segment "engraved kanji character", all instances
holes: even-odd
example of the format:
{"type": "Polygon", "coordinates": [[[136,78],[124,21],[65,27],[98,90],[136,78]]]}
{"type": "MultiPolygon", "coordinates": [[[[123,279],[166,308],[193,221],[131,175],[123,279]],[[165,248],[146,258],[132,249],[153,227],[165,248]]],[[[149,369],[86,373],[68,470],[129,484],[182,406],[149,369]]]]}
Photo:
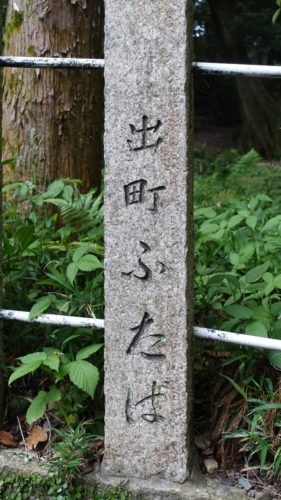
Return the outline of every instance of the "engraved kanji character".
{"type": "Polygon", "coordinates": [[[141,134],[142,139],[141,140],[141,145],[134,148],[134,141],[129,139],[127,140],[129,147],[131,151],[140,151],[152,148],[154,148],[155,152],[158,150],[164,139],[159,138],[153,143],[148,143],[148,134],[152,132],[152,133],[156,133],[162,125],[161,120],[157,120],[156,125],[148,127],[148,123],[149,119],[145,114],[142,118],[142,128],[136,129],[135,125],[130,124],[130,128],[132,135],[141,134]]]}
{"type": "Polygon", "coordinates": [[[146,186],[147,182],[146,180],[142,179],[140,179],[132,182],[124,186],[125,196],[125,201],[127,206],[130,205],[137,203],[143,203],[144,199],[144,187],[146,186]]]}

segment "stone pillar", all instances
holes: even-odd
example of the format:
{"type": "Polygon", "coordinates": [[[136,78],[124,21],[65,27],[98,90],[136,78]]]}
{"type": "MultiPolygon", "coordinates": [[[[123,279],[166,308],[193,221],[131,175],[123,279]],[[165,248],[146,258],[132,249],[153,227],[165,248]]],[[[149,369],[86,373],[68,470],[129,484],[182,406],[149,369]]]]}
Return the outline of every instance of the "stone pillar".
{"type": "Polygon", "coordinates": [[[103,473],[117,476],[150,478],[156,476],[177,482],[183,482],[190,476],[191,454],[192,369],[191,363],[192,325],[192,291],[193,287],[192,264],[192,91],[191,65],[192,59],[192,0],[106,0],[105,51],[105,240],[106,250],[105,377],[106,414],[105,419],[105,453],[103,473]]]}

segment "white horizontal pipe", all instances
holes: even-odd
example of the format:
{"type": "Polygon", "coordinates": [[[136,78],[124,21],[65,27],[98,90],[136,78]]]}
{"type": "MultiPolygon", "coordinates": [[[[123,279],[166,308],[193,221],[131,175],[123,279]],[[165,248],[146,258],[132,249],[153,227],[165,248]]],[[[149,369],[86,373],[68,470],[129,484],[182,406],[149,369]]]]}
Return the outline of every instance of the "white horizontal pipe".
{"type": "Polygon", "coordinates": [[[76,58],[45,57],[22,57],[2,56],[0,59],[0,67],[13,67],[36,68],[46,68],[46,67],[58,69],[86,69],[90,70],[104,67],[104,59],[76,58]]]}
{"type": "Polygon", "coordinates": [[[204,339],[220,341],[230,343],[252,347],[267,349],[272,350],[281,350],[281,340],[273,339],[262,337],[243,334],[231,333],[232,332],[221,331],[199,327],[194,327],[194,335],[199,338],[204,339]]]}
{"type": "MultiPolygon", "coordinates": [[[[104,59],[76,58],[44,57],[30,57],[8,56],[2,56],[0,59],[0,67],[12,67],[35,68],[70,69],[88,69],[88,70],[104,68],[104,59]]],[[[197,72],[213,74],[239,75],[261,77],[281,77],[281,66],[254,65],[246,64],[212,63],[204,62],[193,62],[193,69],[197,72]]]]}
{"type": "Polygon", "coordinates": [[[104,328],[104,320],[92,318],[77,317],[49,314],[44,314],[38,317],[31,321],[29,318],[29,312],[9,310],[0,309],[0,318],[11,320],[21,321],[26,322],[32,322],[44,324],[65,326],[86,328],[87,327],[93,328],[100,329],[104,328]]]}
{"type": "MultiPolygon", "coordinates": [[[[103,329],[104,327],[104,320],[100,319],[89,318],[47,314],[42,315],[31,321],[29,319],[29,312],[9,310],[0,309],[0,318],[27,322],[32,322],[44,324],[57,325],[75,327],[103,329]]],[[[194,327],[194,335],[199,338],[213,340],[217,340],[229,343],[273,350],[281,350],[281,340],[267,338],[234,333],[199,327],[194,327]]]]}
{"type": "Polygon", "coordinates": [[[214,75],[218,74],[233,75],[241,75],[255,77],[263,77],[276,78],[281,77],[281,66],[256,65],[246,64],[235,64],[219,63],[197,62],[193,62],[193,68],[196,72],[213,74],[214,75]]]}

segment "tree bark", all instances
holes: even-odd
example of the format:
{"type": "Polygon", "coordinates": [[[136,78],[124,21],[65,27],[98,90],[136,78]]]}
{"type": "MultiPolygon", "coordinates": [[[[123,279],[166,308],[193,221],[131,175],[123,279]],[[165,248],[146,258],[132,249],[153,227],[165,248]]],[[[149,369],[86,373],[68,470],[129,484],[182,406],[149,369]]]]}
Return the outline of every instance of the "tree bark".
{"type": "MultiPolygon", "coordinates": [[[[237,77],[235,80],[236,95],[241,122],[241,127],[240,144],[243,151],[254,148],[264,156],[270,158],[280,155],[281,151],[281,146],[279,124],[280,117],[278,112],[277,102],[270,94],[262,79],[237,77]]],[[[235,18],[239,13],[237,10],[237,0],[208,0],[217,38],[220,44],[221,54],[224,62],[235,63],[251,63],[247,54],[247,48],[243,43],[243,34],[238,32],[236,27],[235,18]]]]}
{"type": "MultiPolygon", "coordinates": [[[[34,170],[41,185],[58,177],[81,178],[85,189],[100,185],[101,171],[103,164],[103,76],[101,70],[74,70],[22,69],[5,69],[4,76],[3,130],[3,158],[18,158],[13,174],[14,179],[30,178],[34,170]]],[[[17,0],[17,2],[10,1],[8,6],[5,30],[5,55],[15,55],[103,58],[103,19],[104,15],[103,0],[17,0]]]]}

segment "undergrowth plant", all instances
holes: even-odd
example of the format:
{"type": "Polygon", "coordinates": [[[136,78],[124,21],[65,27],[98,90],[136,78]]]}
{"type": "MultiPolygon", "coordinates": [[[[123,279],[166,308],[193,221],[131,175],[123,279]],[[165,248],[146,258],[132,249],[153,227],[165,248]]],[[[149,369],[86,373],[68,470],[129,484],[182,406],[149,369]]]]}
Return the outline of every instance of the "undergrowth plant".
{"type": "MultiPolygon", "coordinates": [[[[281,216],[279,209],[281,198],[281,166],[264,164],[255,150],[243,155],[232,149],[215,158],[210,158],[201,150],[196,158],[195,195],[195,321],[197,325],[260,336],[281,339],[281,216]]],[[[53,182],[43,193],[30,181],[6,186],[4,210],[4,266],[5,308],[31,310],[31,320],[44,312],[103,317],[103,220],[102,197],[92,190],[84,195],[80,191],[78,181],[64,179],[53,182]]],[[[103,334],[87,329],[55,328],[35,324],[20,325],[11,323],[6,326],[5,341],[6,357],[12,372],[10,376],[11,392],[10,407],[14,408],[21,391],[28,402],[27,419],[31,424],[49,409],[70,426],[75,426],[83,418],[87,418],[88,409],[99,424],[93,433],[101,434],[102,404],[103,400],[101,386],[103,367],[102,350],[103,334]]],[[[249,461],[256,460],[273,475],[281,473],[279,371],[281,367],[281,352],[244,348],[242,354],[240,348],[217,342],[212,345],[212,355],[221,355],[215,363],[214,377],[207,372],[205,345],[201,342],[196,344],[195,370],[214,382],[214,396],[217,408],[213,413],[213,437],[216,442],[225,437],[224,445],[217,447],[223,463],[227,457],[227,450],[241,441],[249,461]]]]}
{"type": "MultiPolygon", "coordinates": [[[[102,194],[97,195],[94,189],[85,194],[81,193],[78,180],[63,179],[53,182],[43,193],[31,181],[9,184],[4,187],[4,283],[5,299],[4,308],[30,310],[30,320],[45,312],[93,317],[97,315],[103,317],[103,213],[102,194]]],[[[43,415],[50,403],[68,423],[75,423],[87,396],[94,397],[102,366],[102,334],[89,329],[55,328],[31,324],[24,326],[10,323],[6,325],[4,335],[6,355],[13,367],[13,372],[9,380],[9,385],[24,377],[24,384],[31,388],[32,397],[28,398],[31,403],[27,411],[27,422],[32,423],[43,415]],[[41,389],[36,392],[36,384],[41,389]]]]}
{"type": "MultiPolygon", "coordinates": [[[[206,157],[200,153],[201,172],[195,176],[195,323],[206,327],[258,336],[281,339],[281,241],[280,237],[281,223],[280,205],[281,195],[281,174],[280,165],[265,165],[254,150],[243,156],[231,149],[209,162],[205,169],[206,157]]],[[[214,354],[222,355],[216,361],[216,370],[221,371],[222,378],[216,378],[215,397],[216,404],[213,408],[213,438],[215,442],[224,436],[224,443],[219,448],[219,455],[224,464],[228,455],[234,457],[237,452],[237,446],[230,453],[232,444],[243,442],[242,450],[250,462],[255,460],[272,475],[279,475],[281,468],[281,449],[280,426],[281,406],[279,372],[281,368],[281,352],[243,348],[243,352],[236,346],[215,342],[212,347],[214,354]]],[[[204,371],[204,344],[197,344],[196,371],[204,371]]]]}

